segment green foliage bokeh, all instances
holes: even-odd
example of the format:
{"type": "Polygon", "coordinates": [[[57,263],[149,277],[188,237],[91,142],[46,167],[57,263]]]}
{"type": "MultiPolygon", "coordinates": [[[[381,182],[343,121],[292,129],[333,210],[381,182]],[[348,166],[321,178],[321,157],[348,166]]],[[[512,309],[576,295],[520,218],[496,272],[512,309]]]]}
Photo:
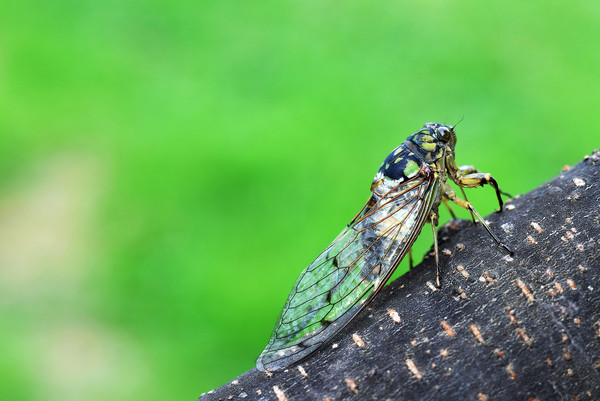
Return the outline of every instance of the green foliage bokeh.
{"type": "MultiPolygon", "coordinates": [[[[600,4],[596,1],[550,2],[406,1],[262,1],[72,1],[3,3],[0,21],[0,243],[0,398],[21,400],[192,399],[250,369],[267,340],[297,274],[329,243],[367,200],[372,177],[387,153],[428,120],[453,124],[463,118],[458,128],[457,161],[493,173],[505,191],[515,194],[531,190],[598,147],[600,90],[600,4]]],[[[484,216],[497,207],[492,189],[468,190],[469,198],[484,216]]],[[[421,256],[431,243],[430,233],[423,233],[416,254],[421,256]]]]}

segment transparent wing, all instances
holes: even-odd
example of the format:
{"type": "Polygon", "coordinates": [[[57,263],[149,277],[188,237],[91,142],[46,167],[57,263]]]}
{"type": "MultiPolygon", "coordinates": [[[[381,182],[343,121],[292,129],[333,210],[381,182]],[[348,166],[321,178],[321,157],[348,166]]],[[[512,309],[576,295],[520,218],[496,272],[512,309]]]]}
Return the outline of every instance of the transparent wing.
{"type": "Polygon", "coordinates": [[[356,217],[340,234],[299,276],[287,300],[268,345],[257,360],[257,367],[261,370],[276,370],[281,369],[305,357],[334,335],[350,321],[384,285],[415,240],[428,216],[439,184],[432,174],[419,174],[410,180],[400,183],[379,196],[375,191],[371,199],[356,217]]]}

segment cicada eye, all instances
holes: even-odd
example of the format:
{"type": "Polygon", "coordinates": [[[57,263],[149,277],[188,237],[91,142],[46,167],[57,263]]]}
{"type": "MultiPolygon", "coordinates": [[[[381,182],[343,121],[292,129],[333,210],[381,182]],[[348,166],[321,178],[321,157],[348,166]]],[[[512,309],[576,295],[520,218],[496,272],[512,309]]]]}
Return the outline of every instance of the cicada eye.
{"type": "Polygon", "coordinates": [[[436,132],[438,137],[438,138],[444,142],[450,142],[450,141],[452,137],[452,130],[447,127],[439,127],[436,132]]]}

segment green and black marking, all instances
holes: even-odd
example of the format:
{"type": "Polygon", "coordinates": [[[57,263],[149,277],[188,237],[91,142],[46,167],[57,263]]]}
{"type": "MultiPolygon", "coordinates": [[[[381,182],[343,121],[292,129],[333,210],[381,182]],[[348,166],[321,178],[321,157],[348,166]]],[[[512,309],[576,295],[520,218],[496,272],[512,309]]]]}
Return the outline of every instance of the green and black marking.
{"type": "Polygon", "coordinates": [[[455,161],[456,134],[452,126],[436,123],[426,123],[422,129],[410,136],[387,156],[374,178],[371,187],[371,197],[365,206],[338,236],[299,276],[287,300],[268,345],[257,360],[257,369],[274,371],[284,368],[300,360],[314,351],[354,318],[385,284],[400,262],[406,255],[426,222],[432,223],[436,261],[436,284],[440,286],[439,254],[436,233],[439,205],[450,201],[470,211],[471,215],[481,223],[497,244],[512,254],[511,250],[494,235],[483,219],[466,199],[459,198],[447,181],[452,181],[462,189],[490,184],[495,190],[501,211],[503,203],[496,180],[489,173],[482,173],[471,166],[459,167],[455,161]]]}

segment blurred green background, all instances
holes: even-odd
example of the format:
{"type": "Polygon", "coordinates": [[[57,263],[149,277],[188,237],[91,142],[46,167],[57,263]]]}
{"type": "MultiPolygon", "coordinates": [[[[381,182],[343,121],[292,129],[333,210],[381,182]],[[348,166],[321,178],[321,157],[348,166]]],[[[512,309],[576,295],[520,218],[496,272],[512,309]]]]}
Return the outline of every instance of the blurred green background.
{"type": "MultiPolygon", "coordinates": [[[[452,124],[464,117],[458,128],[457,161],[493,173],[506,192],[526,193],[600,145],[600,3],[594,0],[569,2],[391,1],[155,1],[66,1],[1,3],[0,24],[0,398],[8,400],[190,400],[253,367],[298,273],[331,241],[368,199],[370,182],[385,155],[428,120],[452,124]]],[[[468,190],[469,198],[484,215],[496,208],[492,189],[468,190]]],[[[415,255],[422,255],[432,242],[424,232],[415,255]]]]}

